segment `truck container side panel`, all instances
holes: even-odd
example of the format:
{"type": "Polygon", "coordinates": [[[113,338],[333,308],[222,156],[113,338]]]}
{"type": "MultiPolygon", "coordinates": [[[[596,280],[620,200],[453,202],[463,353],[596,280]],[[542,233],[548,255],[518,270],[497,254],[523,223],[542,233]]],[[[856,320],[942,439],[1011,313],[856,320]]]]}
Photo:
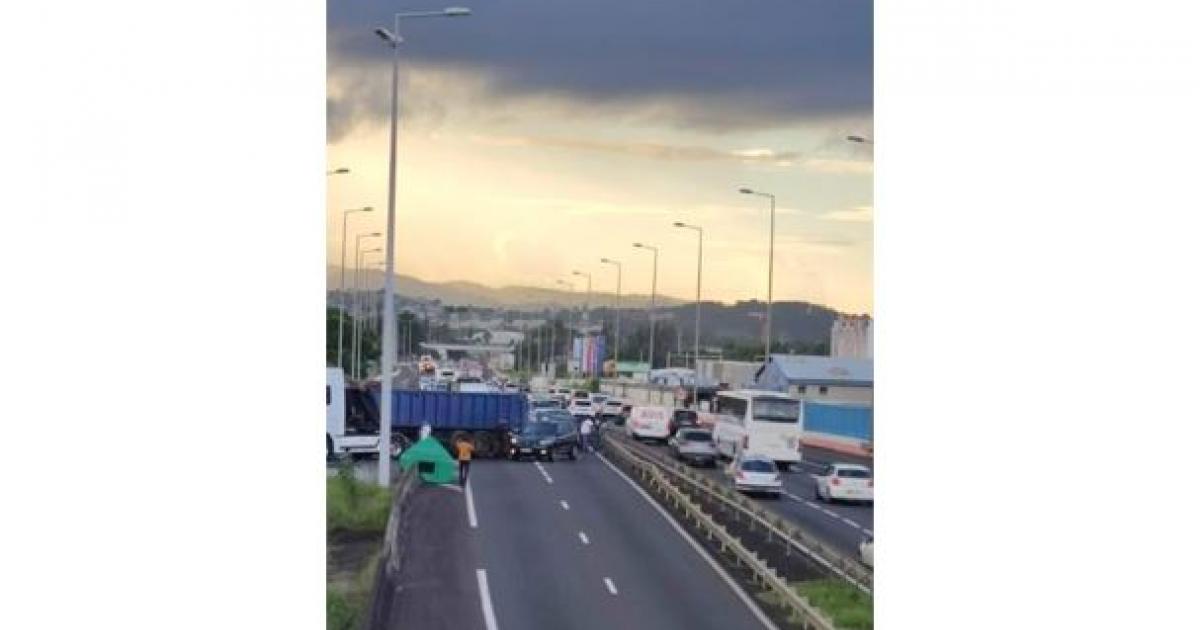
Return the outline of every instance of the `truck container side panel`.
{"type": "Polygon", "coordinates": [[[393,390],[393,427],[418,427],[426,422],[435,430],[486,431],[498,429],[504,423],[513,429],[524,424],[526,403],[524,395],[516,393],[472,393],[412,390],[393,390]]]}
{"type": "Polygon", "coordinates": [[[806,401],[803,406],[803,431],[871,441],[873,433],[873,407],[857,405],[828,404],[806,401]]]}

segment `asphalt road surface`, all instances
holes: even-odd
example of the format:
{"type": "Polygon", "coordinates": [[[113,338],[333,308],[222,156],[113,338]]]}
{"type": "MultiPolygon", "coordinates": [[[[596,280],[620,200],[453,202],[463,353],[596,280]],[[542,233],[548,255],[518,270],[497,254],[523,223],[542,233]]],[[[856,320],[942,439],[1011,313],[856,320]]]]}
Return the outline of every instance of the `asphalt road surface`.
{"type": "Polygon", "coordinates": [[[447,488],[422,488],[438,492],[436,504],[423,510],[409,541],[422,547],[410,566],[409,586],[397,596],[404,624],[392,627],[515,629],[649,630],[666,629],[759,629],[772,627],[751,599],[709,561],[636,488],[596,455],[582,455],[578,461],[546,463],[481,460],[473,462],[467,493],[447,488]]]}
{"type": "MultiPolygon", "coordinates": [[[[873,503],[832,503],[815,500],[815,482],[812,476],[826,463],[835,462],[857,463],[871,467],[871,460],[818,449],[806,448],[803,453],[802,464],[799,468],[782,473],[785,492],[780,498],[751,497],[764,507],[797,524],[845,554],[857,557],[859,543],[868,535],[873,535],[873,503]]],[[[714,469],[700,468],[696,470],[727,483],[723,461],[714,469]]],[[[665,456],[667,452],[665,447],[657,445],[653,447],[665,456]]]]}

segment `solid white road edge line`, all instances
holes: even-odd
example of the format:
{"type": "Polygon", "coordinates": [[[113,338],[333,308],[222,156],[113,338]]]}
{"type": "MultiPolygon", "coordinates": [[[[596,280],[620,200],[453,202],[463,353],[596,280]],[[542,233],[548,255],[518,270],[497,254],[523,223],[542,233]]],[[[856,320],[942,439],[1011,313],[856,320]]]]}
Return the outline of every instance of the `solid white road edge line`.
{"type": "Polygon", "coordinates": [[[607,588],[611,594],[615,596],[618,592],[613,581],[609,578],[605,576],[604,581],[607,588]]]}
{"type": "Polygon", "coordinates": [[[582,543],[586,545],[591,543],[590,542],[588,538],[585,533],[581,531],[578,535],[582,543]]]}
{"type": "Polygon", "coordinates": [[[743,603],[749,608],[754,616],[761,622],[763,626],[771,630],[778,630],[777,626],[765,615],[759,607],[716,561],[705,550],[689,533],[685,530],[651,497],[639,486],[622,471],[610,462],[601,453],[596,453],[597,457],[628,484],[654,508],[664,519],[710,566],[743,603]]]}
{"type": "Polygon", "coordinates": [[[498,628],[488,585],[486,571],[483,569],[477,569],[476,573],[480,594],[481,603],[485,624],[487,630],[496,630],[498,628]]]}
{"type": "Polygon", "coordinates": [[[469,524],[471,528],[477,528],[478,526],[477,518],[473,498],[470,481],[469,480],[465,486],[465,499],[469,524]]]}

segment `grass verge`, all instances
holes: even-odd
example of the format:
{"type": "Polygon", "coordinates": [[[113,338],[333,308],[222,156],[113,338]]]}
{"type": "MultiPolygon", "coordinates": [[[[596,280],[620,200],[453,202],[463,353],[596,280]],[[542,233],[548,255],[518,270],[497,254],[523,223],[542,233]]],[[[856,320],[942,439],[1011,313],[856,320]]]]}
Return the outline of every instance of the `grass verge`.
{"type": "MultiPolygon", "coordinates": [[[[819,579],[808,581],[791,583],[792,588],[828,617],[841,630],[873,630],[873,598],[846,582],[836,579],[819,579]]],[[[780,605],[780,597],[771,590],[757,595],[760,599],[771,605],[780,605]]]]}
{"type": "Polygon", "coordinates": [[[374,544],[369,543],[365,555],[349,554],[349,573],[328,574],[326,598],[327,630],[355,630],[362,627],[363,619],[369,605],[380,560],[379,547],[389,519],[392,498],[389,490],[354,479],[353,470],[349,465],[342,467],[336,476],[327,479],[327,552],[331,553],[340,549],[342,555],[354,547],[347,547],[352,541],[377,540],[374,544]]]}
{"type": "Polygon", "coordinates": [[[339,532],[362,533],[381,533],[385,530],[391,506],[391,492],[374,484],[361,482],[354,478],[353,471],[349,465],[344,465],[334,477],[327,479],[327,535],[339,532]]]}

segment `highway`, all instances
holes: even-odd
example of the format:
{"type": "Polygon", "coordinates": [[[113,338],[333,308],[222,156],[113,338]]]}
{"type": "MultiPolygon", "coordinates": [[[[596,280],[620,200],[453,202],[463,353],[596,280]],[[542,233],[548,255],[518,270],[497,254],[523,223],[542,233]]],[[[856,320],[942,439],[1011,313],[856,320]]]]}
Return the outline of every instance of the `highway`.
{"type": "Polygon", "coordinates": [[[424,502],[408,536],[416,551],[410,555],[391,628],[578,629],[586,630],[687,628],[758,629],[774,627],[748,597],[644,497],[639,490],[597,455],[584,455],[577,461],[545,463],[480,460],[473,463],[467,492],[445,487],[423,487],[419,496],[424,502]],[[447,599],[447,593],[466,595],[470,597],[447,599]],[[447,606],[448,601],[476,603],[447,606]]]}
{"type": "MultiPolygon", "coordinates": [[[[812,475],[821,469],[824,464],[837,461],[862,464],[870,467],[874,463],[869,459],[845,455],[820,449],[804,448],[801,468],[782,473],[785,492],[779,499],[760,497],[751,497],[765,508],[795,523],[845,554],[857,557],[859,543],[868,535],[873,535],[873,504],[829,503],[815,500],[815,482],[812,475]]],[[[694,468],[699,472],[728,484],[722,464],[715,468],[694,468]]],[[[665,456],[668,452],[664,446],[646,444],[665,456]]]]}

